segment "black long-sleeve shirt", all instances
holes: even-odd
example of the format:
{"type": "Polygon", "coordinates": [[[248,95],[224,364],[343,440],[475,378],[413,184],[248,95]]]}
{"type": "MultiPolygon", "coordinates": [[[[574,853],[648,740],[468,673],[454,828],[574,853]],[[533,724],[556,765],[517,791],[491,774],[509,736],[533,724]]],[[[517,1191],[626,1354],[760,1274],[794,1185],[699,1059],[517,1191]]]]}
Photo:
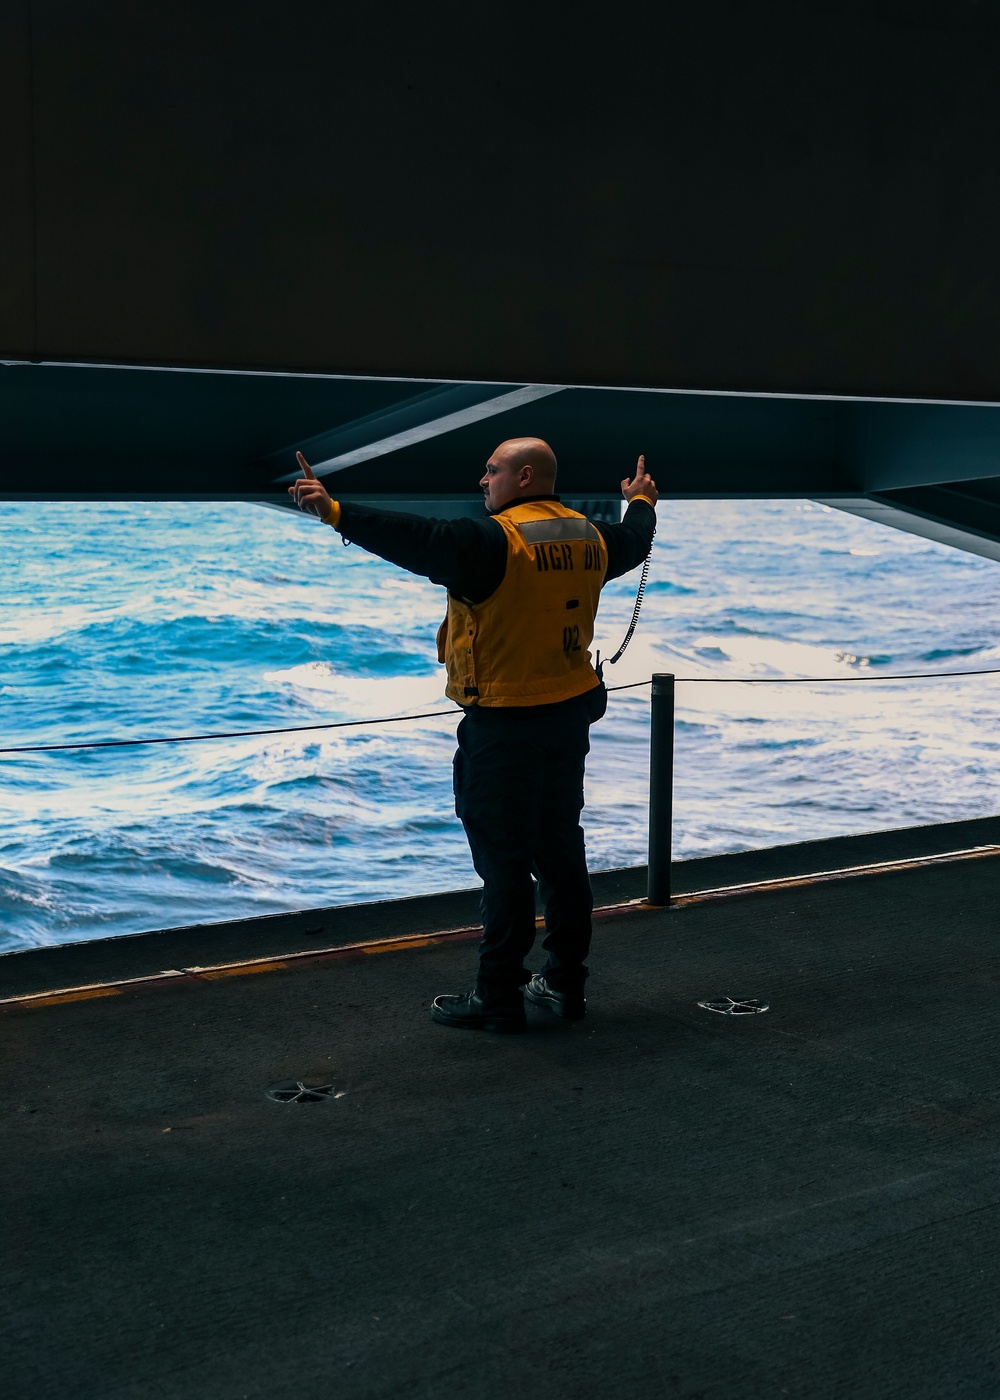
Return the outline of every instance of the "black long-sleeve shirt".
{"type": "MultiPolygon", "coordinates": [[[[493,517],[442,520],[341,501],[341,513],[337,528],[344,538],[405,569],[446,587],[452,594],[474,605],[488,599],[504,579],[507,562],[507,540],[502,528],[493,517]]],[[[608,565],[605,582],[629,572],[643,561],[650,549],[655,529],[655,510],[646,500],[637,498],[629,506],[621,523],[594,522],[607,547],[608,565]]],[[[556,501],[557,496],[545,495],[510,501],[510,506],[541,500],[556,501]]]]}

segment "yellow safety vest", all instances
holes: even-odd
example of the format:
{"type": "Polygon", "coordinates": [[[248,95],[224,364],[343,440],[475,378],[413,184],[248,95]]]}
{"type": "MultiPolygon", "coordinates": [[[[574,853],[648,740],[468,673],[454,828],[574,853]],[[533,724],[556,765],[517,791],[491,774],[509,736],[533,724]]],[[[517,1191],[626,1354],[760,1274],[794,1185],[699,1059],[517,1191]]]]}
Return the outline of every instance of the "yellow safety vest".
{"type": "Polygon", "coordinates": [[[601,589],[607,569],[607,548],[599,532],[585,517],[552,500],[513,505],[494,517],[507,538],[507,567],[502,583],[487,600],[473,605],[448,593],[448,613],[438,632],[438,658],[447,665],[447,695],[461,706],[510,707],[555,703],[584,693],[599,684],[589,654],[601,589]]]}

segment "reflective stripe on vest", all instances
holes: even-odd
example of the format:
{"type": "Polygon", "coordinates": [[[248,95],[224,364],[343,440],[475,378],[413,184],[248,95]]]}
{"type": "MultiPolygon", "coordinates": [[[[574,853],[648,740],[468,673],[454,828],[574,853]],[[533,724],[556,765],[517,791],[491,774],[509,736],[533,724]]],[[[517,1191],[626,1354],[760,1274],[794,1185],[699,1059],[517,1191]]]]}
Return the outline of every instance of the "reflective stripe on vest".
{"type": "Polygon", "coordinates": [[[542,543],[578,540],[598,541],[600,537],[594,526],[583,517],[575,518],[571,517],[527,522],[519,524],[518,528],[526,543],[530,545],[542,543]]]}
{"type": "Polygon", "coordinates": [[[494,517],[507,537],[507,564],[503,582],[487,600],[473,606],[449,594],[447,615],[438,635],[439,657],[448,667],[447,695],[462,706],[509,707],[553,703],[580,695],[598,684],[589,653],[599,598],[607,567],[607,550],[599,531],[584,517],[553,501],[512,506],[494,517]]]}

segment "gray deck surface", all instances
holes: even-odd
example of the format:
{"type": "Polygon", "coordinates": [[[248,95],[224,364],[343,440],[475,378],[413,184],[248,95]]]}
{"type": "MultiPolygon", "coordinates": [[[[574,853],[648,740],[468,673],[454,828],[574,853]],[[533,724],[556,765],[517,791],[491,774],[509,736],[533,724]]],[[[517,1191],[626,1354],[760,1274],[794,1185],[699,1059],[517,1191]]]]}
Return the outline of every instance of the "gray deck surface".
{"type": "Polygon", "coordinates": [[[597,925],[587,1021],[570,1025],[533,1010],[529,1034],[506,1037],[450,1030],[429,1021],[433,994],[468,989],[475,959],[471,942],[351,956],[258,975],[140,988],[109,998],[6,1011],[0,1018],[5,1066],[2,1124],[4,1397],[89,1397],[579,1397],[992,1397],[1000,1396],[1000,1037],[998,1031],[1000,859],[989,858],[605,919],[597,925]],[[269,1082],[301,1076],[336,1082],[344,1097],[313,1105],[278,1105],[264,1097],[269,1082]],[[696,1001],[725,993],[766,998],[771,1012],[744,1020],[710,1015],[696,1001]]]}

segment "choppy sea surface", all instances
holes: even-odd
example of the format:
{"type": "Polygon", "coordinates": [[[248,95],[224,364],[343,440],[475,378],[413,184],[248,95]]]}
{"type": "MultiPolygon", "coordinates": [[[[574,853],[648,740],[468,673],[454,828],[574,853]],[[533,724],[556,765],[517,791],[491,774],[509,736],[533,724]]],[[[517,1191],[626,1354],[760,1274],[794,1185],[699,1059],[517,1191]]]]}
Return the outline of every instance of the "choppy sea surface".
{"type": "MultiPolygon", "coordinates": [[[[622,685],[663,669],[701,682],[679,685],[674,852],[680,858],[818,837],[990,814],[1000,810],[999,676],[892,683],[743,686],[704,683],[733,676],[850,676],[999,667],[998,565],[807,502],[662,503],[646,601],[636,638],[608,680],[622,685]]],[[[281,726],[449,709],[433,649],[444,592],[350,546],[316,521],[249,505],[7,504],[0,525],[0,747],[281,726]]],[[[450,766],[456,717],[366,728],[147,747],[0,756],[0,950],[476,885],[477,881],[451,803],[450,766]]],[[[646,855],[648,691],[617,694],[593,735],[585,826],[592,869],[643,863],[646,855]]],[[[606,654],[617,647],[630,613],[639,571],[605,590],[596,639],[606,654]]]]}

